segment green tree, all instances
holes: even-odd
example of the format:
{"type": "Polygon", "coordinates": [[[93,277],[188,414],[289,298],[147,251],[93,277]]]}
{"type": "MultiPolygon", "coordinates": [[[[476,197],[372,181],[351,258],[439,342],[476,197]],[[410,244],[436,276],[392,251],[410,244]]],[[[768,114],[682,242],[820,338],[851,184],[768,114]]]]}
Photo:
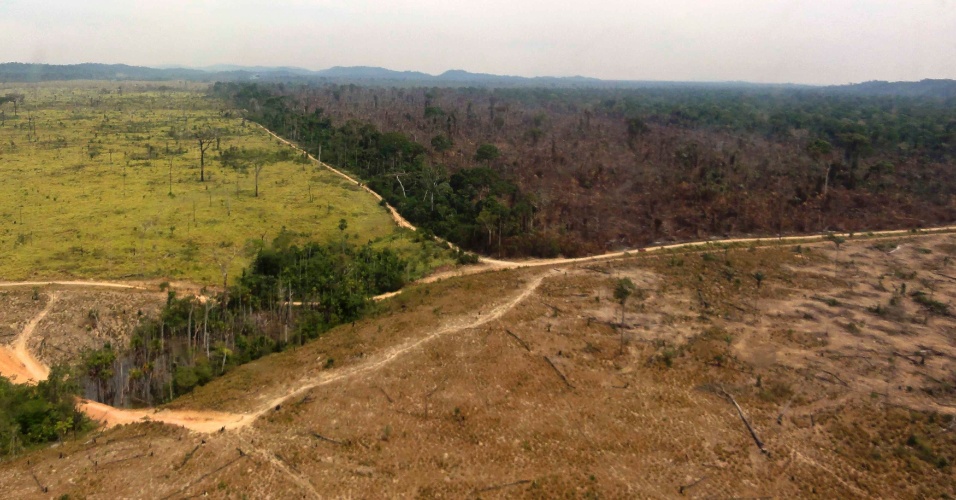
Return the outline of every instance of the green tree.
{"type": "Polygon", "coordinates": [[[431,144],[433,148],[436,152],[442,153],[452,148],[453,144],[452,139],[447,136],[443,134],[438,134],[431,139],[431,144]]]}
{"type": "Polygon", "coordinates": [[[255,185],[254,196],[258,198],[259,192],[259,181],[260,173],[266,165],[288,160],[292,159],[289,150],[283,150],[278,152],[261,149],[252,149],[238,148],[233,146],[220,153],[220,161],[223,165],[234,169],[238,172],[246,172],[251,168],[254,174],[254,179],[255,185]]]}
{"type": "Polygon", "coordinates": [[[483,144],[478,147],[476,152],[475,159],[476,161],[489,163],[496,159],[500,156],[500,151],[495,145],[491,144],[483,144]]]}
{"type": "Polygon", "coordinates": [[[104,397],[110,393],[109,385],[114,373],[113,365],[116,359],[116,353],[112,348],[111,344],[107,342],[102,349],[89,351],[83,356],[83,366],[87,375],[92,380],[95,382],[97,389],[97,399],[104,402],[104,397]]]}

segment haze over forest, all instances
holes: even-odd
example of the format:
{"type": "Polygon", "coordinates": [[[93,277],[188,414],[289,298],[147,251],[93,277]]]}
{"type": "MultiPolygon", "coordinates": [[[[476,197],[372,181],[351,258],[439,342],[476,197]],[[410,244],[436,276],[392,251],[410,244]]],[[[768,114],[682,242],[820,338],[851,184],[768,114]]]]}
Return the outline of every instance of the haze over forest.
{"type": "Polygon", "coordinates": [[[956,29],[956,0],[739,0],[484,1],[178,0],[2,0],[0,9],[0,498],[341,498],[956,498],[956,29]]]}
{"type": "Polygon", "coordinates": [[[337,66],[376,66],[438,74],[450,69],[524,76],[583,76],[619,80],[728,81],[822,84],[840,84],[873,80],[905,81],[956,77],[956,2],[949,0],[800,2],[795,0],[737,1],[680,0],[664,3],[624,0],[558,5],[542,0],[502,1],[474,3],[405,0],[385,5],[370,1],[336,2],[303,0],[265,1],[141,1],[95,0],[83,2],[11,0],[0,4],[0,61],[64,64],[97,62],[152,66],[182,65],[196,67],[224,64],[301,67],[314,70],[337,66]]]}

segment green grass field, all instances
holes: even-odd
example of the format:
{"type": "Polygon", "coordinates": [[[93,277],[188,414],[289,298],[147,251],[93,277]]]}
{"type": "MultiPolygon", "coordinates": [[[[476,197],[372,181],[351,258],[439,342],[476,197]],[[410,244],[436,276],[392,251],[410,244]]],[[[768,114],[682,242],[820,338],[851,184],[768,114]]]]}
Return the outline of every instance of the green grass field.
{"type": "Polygon", "coordinates": [[[233,277],[249,262],[255,242],[270,242],[284,227],[300,240],[341,241],[340,219],[347,220],[346,236],[356,244],[371,241],[397,249],[414,263],[409,279],[452,260],[430,242],[417,241],[414,234],[398,229],[374,198],[331,172],[302,160],[266,165],[259,176],[259,197],[254,197],[254,174],[221,165],[218,152],[231,146],[276,150],[287,148],[222,102],[205,96],[205,86],[180,83],[88,82],[0,86],[0,95],[15,92],[26,96],[15,115],[12,103],[3,104],[0,144],[0,280],[72,278],[185,280],[203,284],[221,284],[223,268],[233,277]],[[221,139],[206,150],[205,182],[200,182],[198,142],[190,136],[206,126],[221,130],[221,139]]]}

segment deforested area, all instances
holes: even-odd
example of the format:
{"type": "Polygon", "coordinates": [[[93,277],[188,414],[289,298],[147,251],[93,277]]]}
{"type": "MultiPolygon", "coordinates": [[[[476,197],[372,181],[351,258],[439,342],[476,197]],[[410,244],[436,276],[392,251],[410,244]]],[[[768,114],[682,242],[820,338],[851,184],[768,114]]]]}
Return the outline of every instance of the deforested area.
{"type": "Polygon", "coordinates": [[[498,256],[580,256],[662,242],[745,235],[769,235],[934,226],[954,218],[952,164],[956,130],[954,101],[943,94],[915,97],[870,95],[863,89],[756,89],[744,86],[664,85],[631,89],[513,89],[361,86],[329,84],[272,85],[235,83],[216,85],[216,91],[247,111],[249,116],[328,162],[356,173],[412,221],[463,246],[498,256]]]}
{"type": "Polygon", "coordinates": [[[956,58],[956,4],[944,1],[796,3],[788,0],[558,3],[535,0],[382,3],[275,0],[268,2],[7,2],[0,10],[0,498],[416,498],[616,499],[621,498],[956,498],[956,58]]]}

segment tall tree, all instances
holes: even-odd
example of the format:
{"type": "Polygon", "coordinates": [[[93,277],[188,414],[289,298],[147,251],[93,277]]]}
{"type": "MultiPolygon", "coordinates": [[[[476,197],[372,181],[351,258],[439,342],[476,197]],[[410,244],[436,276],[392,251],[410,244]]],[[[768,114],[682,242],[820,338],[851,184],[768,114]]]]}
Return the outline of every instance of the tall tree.
{"type": "Polygon", "coordinates": [[[193,137],[197,141],[200,152],[200,181],[205,182],[204,173],[204,163],[205,153],[210,146],[216,142],[219,135],[218,131],[209,127],[203,127],[203,128],[195,132],[193,137]]]}

